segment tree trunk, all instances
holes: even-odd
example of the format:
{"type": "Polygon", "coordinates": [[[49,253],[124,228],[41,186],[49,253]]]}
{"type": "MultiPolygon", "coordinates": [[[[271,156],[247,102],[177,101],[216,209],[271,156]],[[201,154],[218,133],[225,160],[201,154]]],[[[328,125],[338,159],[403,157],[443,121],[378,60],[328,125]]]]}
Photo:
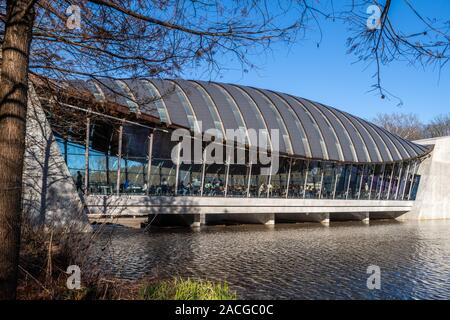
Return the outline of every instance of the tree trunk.
{"type": "Polygon", "coordinates": [[[27,102],[29,53],[34,19],[34,0],[8,0],[4,39],[2,50],[2,63],[0,83],[0,299],[14,299],[16,294],[20,240],[20,230],[22,202],[22,178],[25,141],[25,129],[27,102]]]}

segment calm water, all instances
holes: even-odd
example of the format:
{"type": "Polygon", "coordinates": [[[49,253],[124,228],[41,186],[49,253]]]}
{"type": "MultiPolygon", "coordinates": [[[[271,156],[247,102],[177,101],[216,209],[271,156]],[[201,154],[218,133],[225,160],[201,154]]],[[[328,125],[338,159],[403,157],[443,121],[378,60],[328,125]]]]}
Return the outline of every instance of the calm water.
{"type": "Polygon", "coordinates": [[[220,281],[226,280],[241,298],[256,299],[450,299],[450,221],[401,222],[373,222],[368,226],[358,223],[333,223],[329,228],[316,224],[277,225],[272,228],[261,226],[247,226],[207,227],[198,232],[180,229],[142,231],[114,228],[112,235],[103,235],[95,242],[98,249],[107,247],[102,252],[102,270],[123,278],[136,279],[148,276],[188,276],[220,281]],[[381,290],[368,290],[366,286],[366,270],[369,265],[378,265],[381,269],[381,290]]]}

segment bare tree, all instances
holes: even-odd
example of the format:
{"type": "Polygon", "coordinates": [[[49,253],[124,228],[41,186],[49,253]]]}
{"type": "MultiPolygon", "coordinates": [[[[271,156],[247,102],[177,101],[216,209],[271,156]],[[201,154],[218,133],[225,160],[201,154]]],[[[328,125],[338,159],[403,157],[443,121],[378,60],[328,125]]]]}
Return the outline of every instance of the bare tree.
{"type": "Polygon", "coordinates": [[[426,125],[424,129],[424,133],[425,137],[431,138],[436,137],[450,136],[450,114],[442,114],[435,117],[426,125]]]}
{"type": "Polygon", "coordinates": [[[415,114],[390,113],[392,114],[378,114],[372,121],[390,132],[399,136],[405,139],[411,140],[415,140],[423,138],[423,125],[415,114]]]}
{"type": "Polygon", "coordinates": [[[394,61],[406,62],[411,65],[425,67],[432,66],[441,71],[450,59],[450,18],[440,19],[433,17],[427,17],[416,8],[410,0],[396,1],[396,6],[391,6],[392,0],[379,1],[367,0],[358,1],[351,1],[346,10],[338,14],[339,18],[343,19],[349,26],[351,34],[347,40],[348,52],[355,55],[359,61],[366,62],[368,67],[374,66],[375,83],[372,87],[382,98],[389,97],[397,98],[402,104],[401,99],[388,91],[382,84],[382,68],[394,61]],[[370,12],[369,8],[373,10],[373,21],[366,15],[370,12]],[[402,20],[397,19],[400,14],[409,18],[402,20]],[[374,4],[378,9],[374,8],[374,4]]]}
{"type": "Polygon", "coordinates": [[[7,1],[5,24],[5,29],[2,46],[2,53],[3,63],[1,71],[0,88],[0,148],[1,152],[0,161],[0,267],[0,299],[15,298],[20,238],[22,179],[23,162],[25,145],[25,121],[27,101],[28,75],[28,65],[33,22],[35,14],[34,3],[27,0],[7,1]]]}

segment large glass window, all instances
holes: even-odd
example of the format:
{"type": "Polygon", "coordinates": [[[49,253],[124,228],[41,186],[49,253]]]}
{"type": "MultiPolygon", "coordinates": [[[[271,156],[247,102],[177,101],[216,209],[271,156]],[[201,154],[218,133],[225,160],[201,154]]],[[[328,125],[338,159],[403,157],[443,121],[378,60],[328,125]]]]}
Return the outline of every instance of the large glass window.
{"type": "Polygon", "coordinates": [[[307,176],[307,180],[305,192],[305,198],[312,199],[319,198],[322,180],[322,174],[321,176],[322,171],[321,169],[320,162],[318,161],[311,161],[309,165],[307,176]]]}
{"type": "Polygon", "coordinates": [[[378,199],[377,198],[378,185],[379,185],[382,173],[382,165],[373,165],[371,175],[372,175],[369,188],[370,192],[369,197],[369,199],[374,200],[378,199]]]}
{"type": "Polygon", "coordinates": [[[85,146],[84,141],[73,139],[71,137],[63,138],[59,136],[56,136],[56,141],[60,149],[62,155],[65,161],[68,168],[70,174],[76,183],[77,179],[77,172],[81,172],[80,173],[82,177],[82,182],[81,189],[85,191],[85,171],[86,167],[85,158],[85,146]]]}
{"type": "Polygon", "coordinates": [[[350,182],[351,175],[352,165],[346,164],[339,167],[338,166],[337,175],[337,180],[335,196],[336,199],[346,199],[347,197],[347,190],[349,186],[350,182]]]}
{"type": "MultiPolygon", "coordinates": [[[[123,128],[122,151],[119,150],[119,126],[115,125],[106,132],[99,122],[92,126],[89,150],[89,181],[88,192],[94,194],[114,194],[117,190],[117,172],[120,164],[119,192],[127,194],[145,194],[147,189],[150,195],[166,195],[218,197],[259,197],[310,199],[399,200],[415,199],[420,178],[417,174],[418,162],[408,162],[384,164],[343,164],[325,161],[292,159],[288,157],[279,157],[279,170],[271,175],[263,174],[262,167],[258,164],[249,165],[220,163],[204,164],[191,162],[179,164],[178,181],[176,183],[177,167],[170,158],[175,142],[170,142],[170,133],[157,132],[153,148],[150,175],[148,177],[148,131],[142,131],[131,126],[123,128]],[[203,192],[200,192],[203,178],[203,192]]],[[[70,172],[75,181],[78,170],[83,178],[83,190],[85,179],[85,145],[80,135],[77,140],[56,135],[56,140],[70,172]]]]}
{"type": "Polygon", "coordinates": [[[109,194],[113,192],[112,187],[113,186],[107,187],[108,183],[108,168],[107,159],[106,155],[100,152],[93,150],[89,150],[89,193],[96,193],[109,194]]]}
{"type": "Polygon", "coordinates": [[[323,179],[321,193],[321,198],[326,199],[331,199],[333,198],[334,186],[335,188],[336,175],[335,164],[328,162],[324,162],[322,163],[323,173],[323,179]]]}
{"type": "Polygon", "coordinates": [[[290,162],[289,158],[279,157],[279,167],[278,172],[272,174],[270,183],[269,188],[270,197],[274,197],[278,198],[282,197],[285,198],[286,196],[288,175],[289,169],[289,162],[290,162]]]}
{"type": "Polygon", "coordinates": [[[417,174],[419,167],[420,163],[421,162],[417,160],[414,164],[411,172],[409,176],[405,192],[405,200],[415,200],[419,182],[420,182],[420,175],[417,174]]]}
{"type": "Polygon", "coordinates": [[[395,185],[395,189],[393,190],[393,194],[392,199],[397,200],[401,198],[401,193],[404,183],[406,173],[407,169],[407,164],[404,162],[398,165],[398,169],[397,171],[395,185]]]}
{"type": "Polygon", "coordinates": [[[292,161],[291,174],[290,178],[289,191],[288,197],[293,198],[303,198],[304,196],[305,184],[308,165],[307,161],[297,159],[292,161]]]}
{"type": "Polygon", "coordinates": [[[146,167],[145,162],[146,164],[146,158],[134,157],[130,158],[126,155],[125,158],[122,162],[124,163],[124,180],[122,188],[124,193],[140,194],[144,193],[144,183],[146,179],[146,170],[145,172],[146,167]]]}
{"type": "Polygon", "coordinates": [[[404,200],[405,198],[406,189],[408,178],[408,177],[413,169],[413,163],[410,161],[404,163],[403,172],[401,179],[400,186],[397,199],[400,200],[404,200]]]}
{"type": "Polygon", "coordinates": [[[409,200],[415,200],[417,194],[418,188],[420,181],[421,176],[417,174],[414,174],[411,189],[410,196],[409,200]]]}
{"type": "Polygon", "coordinates": [[[205,174],[204,183],[203,196],[224,196],[225,178],[226,170],[226,166],[222,164],[210,164],[205,166],[205,174]]]}
{"type": "Polygon", "coordinates": [[[391,182],[393,178],[393,171],[394,169],[393,164],[386,164],[385,167],[384,176],[382,180],[381,186],[381,190],[380,194],[381,196],[380,200],[385,200],[389,199],[390,188],[391,182]]]}
{"type": "Polygon", "coordinates": [[[183,163],[180,164],[179,175],[178,190],[177,195],[186,196],[200,196],[202,173],[202,164],[187,164],[183,163]]]}
{"type": "Polygon", "coordinates": [[[229,170],[228,184],[227,197],[246,197],[247,193],[248,171],[248,166],[241,164],[231,164],[229,170]]]}
{"type": "Polygon", "coordinates": [[[363,166],[361,165],[353,165],[352,167],[351,165],[351,170],[349,179],[348,192],[347,199],[358,199],[359,192],[361,185],[363,166]]]}
{"type": "Polygon", "coordinates": [[[85,145],[80,142],[73,142],[67,139],[64,139],[60,137],[57,137],[56,140],[60,148],[62,154],[66,162],[71,175],[75,178],[78,170],[84,175],[85,165],[85,145]]]}
{"type": "Polygon", "coordinates": [[[176,170],[176,166],[171,159],[162,159],[156,158],[152,160],[152,165],[151,176],[149,180],[149,194],[154,195],[159,195],[163,196],[170,195],[174,195],[175,188],[176,170]]]}
{"type": "Polygon", "coordinates": [[[396,165],[395,163],[394,173],[393,175],[391,188],[389,198],[391,200],[395,200],[396,194],[397,194],[397,190],[399,186],[400,180],[400,175],[402,174],[403,168],[403,164],[401,163],[397,163],[396,165]]]}
{"type": "Polygon", "coordinates": [[[376,169],[375,171],[376,173],[374,185],[375,190],[374,191],[373,199],[377,199],[377,200],[381,199],[383,186],[385,178],[385,175],[386,165],[382,164],[384,165],[379,164],[381,165],[376,165],[376,169]]]}
{"type": "Polygon", "coordinates": [[[371,165],[364,165],[362,171],[361,179],[360,184],[360,190],[359,199],[361,200],[365,200],[369,199],[370,195],[370,186],[372,181],[373,175],[373,166],[371,165]]]}
{"type": "MultiPolygon", "coordinates": [[[[253,164],[251,167],[251,176],[250,180],[249,193],[250,197],[254,197],[267,198],[268,188],[272,189],[269,192],[273,191],[273,187],[271,183],[269,186],[269,175],[267,174],[262,175],[262,166],[253,164]]],[[[267,166],[267,173],[268,173],[269,169],[267,166]]]]}
{"type": "Polygon", "coordinates": [[[341,164],[336,164],[334,168],[334,173],[335,177],[333,189],[333,199],[342,199],[343,188],[345,176],[345,165],[341,164]]]}

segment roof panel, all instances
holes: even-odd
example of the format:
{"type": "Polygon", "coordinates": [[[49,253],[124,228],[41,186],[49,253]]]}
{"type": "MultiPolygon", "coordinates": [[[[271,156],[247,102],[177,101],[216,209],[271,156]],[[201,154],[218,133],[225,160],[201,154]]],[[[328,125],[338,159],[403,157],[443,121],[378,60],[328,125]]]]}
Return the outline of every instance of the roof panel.
{"type": "Polygon", "coordinates": [[[269,98],[277,109],[289,133],[292,146],[294,154],[310,158],[311,156],[309,148],[309,143],[299,120],[297,116],[290,106],[283,100],[278,96],[270,91],[257,89],[260,92],[269,98]]]}
{"type": "Polygon", "coordinates": [[[292,154],[292,146],[290,137],[285,125],[278,112],[275,108],[270,100],[259,92],[254,89],[247,87],[242,86],[241,88],[246,91],[257,105],[266,124],[268,130],[278,130],[279,136],[279,151],[285,153],[292,154]]]}
{"type": "Polygon", "coordinates": [[[311,102],[305,99],[301,98],[297,98],[301,103],[302,106],[310,113],[316,124],[326,145],[328,155],[328,159],[331,160],[340,161],[339,153],[337,146],[338,141],[337,141],[332,129],[329,125],[324,119],[322,115],[312,106],[311,102]]]}
{"type": "Polygon", "coordinates": [[[247,129],[268,130],[278,129],[280,133],[280,151],[300,157],[307,158],[350,162],[377,163],[408,160],[426,154],[429,149],[399,137],[369,122],[347,113],[320,103],[282,93],[243,86],[201,81],[147,79],[115,81],[102,78],[100,82],[88,81],[84,84],[74,81],[73,85],[82,89],[86,88],[99,100],[113,101],[129,107],[131,111],[146,113],[159,118],[162,122],[171,123],[195,130],[197,121],[202,121],[202,131],[213,128],[221,131],[243,129],[247,134],[247,143],[254,144],[247,129]]]}
{"type": "Polygon", "coordinates": [[[320,134],[309,117],[304,111],[303,108],[297,100],[290,96],[286,94],[282,93],[277,93],[280,97],[284,99],[294,111],[298,117],[304,129],[308,139],[311,150],[312,158],[323,159],[327,158],[326,154],[323,153],[323,149],[321,145],[321,138],[320,134]]]}
{"type": "Polygon", "coordinates": [[[151,79],[150,82],[155,86],[159,93],[166,107],[171,120],[173,124],[177,124],[186,128],[190,128],[191,124],[185,111],[185,108],[182,104],[182,102],[179,98],[176,93],[176,89],[175,85],[169,82],[163,80],[155,79],[151,79]]]}
{"type": "Polygon", "coordinates": [[[363,162],[370,161],[367,158],[362,146],[361,140],[357,134],[353,142],[351,136],[342,122],[335,116],[331,110],[325,107],[319,103],[312,102],[313,105],[320,110],[330,123],[336,134],[339,142],[339,146],[342,150],[343,155],[345,161],[363,162]]]}
{"type": "Polygon", "coordinates": [[[152,90],[148,86],[145,79],[141,81],[131,80],[123,80],[128,86],[133,94],[136,100],[140,107],[140,111],[155,117],[159,117],[161,115],[158,111],[157,103],[161,103],[160,99],[156,94],[152,93],[152,90]]]}
{"type": "Polygon", "coordinates": [[[227,84],[221,84],[222,87],[232,96],[238,107],[247,125],[247,129],[263,130],[267,129],[265,124],[260,115],[258,114],[259,110],[256,110],[256,107],[251,99],[241,91],[243,89],[227,84]]]}
{"type": "Polygon", "coordinates": [[[184,92],[188,98],[195,112],[198,121],[201,121],[202,126],[202,130],[205,131],[209,129],[216,129],[213,118],[208,107],[208,103],[202,95],[200,91],[195,87],[193,83],[185,80],[176,80],[175,83],[177,83],[184,92]]]}
{"type": "Polygon", "coordinates": [[[203,82],[197,81],[205,90],[209,95],[216,106],[222,120],[225,129],[235,129],[239,127],[238,123],[235,118],[231,109],[230,103],[229,103],[224,95],[215,87],[210,84],[203,82]]]}

